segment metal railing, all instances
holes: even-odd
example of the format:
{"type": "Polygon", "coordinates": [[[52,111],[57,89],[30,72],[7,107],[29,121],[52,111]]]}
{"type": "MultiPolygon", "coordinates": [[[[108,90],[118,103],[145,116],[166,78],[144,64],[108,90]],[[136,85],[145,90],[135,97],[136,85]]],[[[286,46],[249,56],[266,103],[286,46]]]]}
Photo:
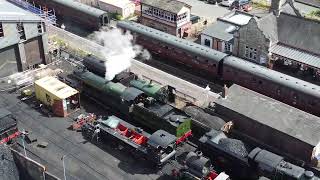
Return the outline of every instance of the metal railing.
{"type": "Polygon", "coordinates": [[[49,10],[48,8],[39,6],[38,8],[34,3],[30,3],[26,0],[7,0],[10,2],[32,13],[37,15],[43,19],[48,23],[54,25],[56,25],[56,21],[57,21],[54,10],[49,10]]]}

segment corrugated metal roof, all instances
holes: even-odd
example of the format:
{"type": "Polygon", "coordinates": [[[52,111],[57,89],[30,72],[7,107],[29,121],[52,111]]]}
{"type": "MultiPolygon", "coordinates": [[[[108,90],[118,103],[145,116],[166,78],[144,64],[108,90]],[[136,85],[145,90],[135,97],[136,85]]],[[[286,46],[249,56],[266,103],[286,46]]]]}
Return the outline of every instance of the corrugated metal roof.
{"type": "Polygon", "coordinates": [[[61,99],[65,99],[69,97],[78,93],[79,93],[78,91],[64,83],[53,77],[48,76],[46,77],[45,77],[36,81],[35,80],[35,84],[41,87],[51,93],[55,95],[59,98],[61,99]]]}
{"type": "Polygon", "coordinates": [[[79,10],[79,11],[84,12],[88,14],[97,17],[101,17],[99,16],[104,15],[108,13],[100,9],[95,8],[85,4],[78,2],[74,0],[50,0],[56,3],[58,3],[64,5],[64,6],[79,10]]]}
{"type": "Polygon", "coordinates": [[[270,48],[270,52],[293,60],[299,62],[312,66],[318,68],[320,68],[320,57],[315,55],[310,54],[306,52],[300,51],[300,50],[288,47],[285,46],[280,44],[277,44],[270,48]]]}
{"type": "Polygon", "coordinates": [[[275,83],[280,84],[283,86],[287,86],[287,87],[299,92],[315,97],[320,98],[320,86],[301,80],[273,70],[267,68],[241,59],[233,56],[229,56],[224,59],[224,64],[226,65],[254,75],[275,83]]]}
{"type": "Polygon", "coordinates": [[[25,22],[25,21],[29,22],[33,22],[33,21],[37,22],[41,21],[41,18],[38,16],[21,8],[18,7],[11,3],[7,1],[0,0],[0,21],[20,21],[25,22]]]}
{"type": "Polygon", "coordinates": [[[229,40],[233,39],[233,31],[236,30],[236,26],[233,25],[229,23],[220,21],[218,20],[217,22],[207,27],[202,33],[202,34],[222,40],[227,41],[231,41],[229,40]]]}
{"type": "Polygon", "coordinates": [[[154,40],[165,43],[186,51],[190,52],[194,54],[205,58],[210,61],[213,61],[217,63],[221,61],[227,54],[220,52],[204,46],[200,45],[196,43],[185,40],[169,34],[149,27],[145,26],[141,24],[130,21],[121,21],[117,23],[118,27],[126,29],[143,35],[152,38],[149,40],[154,40]]]}

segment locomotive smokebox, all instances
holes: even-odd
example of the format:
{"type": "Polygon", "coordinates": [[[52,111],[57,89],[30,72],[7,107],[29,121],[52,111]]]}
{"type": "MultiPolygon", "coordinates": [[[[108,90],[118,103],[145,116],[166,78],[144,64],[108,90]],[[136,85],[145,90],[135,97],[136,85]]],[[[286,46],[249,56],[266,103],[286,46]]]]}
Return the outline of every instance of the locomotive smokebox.
{"type": "Polygon", "coordinates": [[[211,165],[211,163],[209,159],[202,156],[202,152],[200,151],[196,151],[198,152],[189,152],[186,157],[186,164],[188,167],[190,172],[198,177],[203,177],[207,176],[210,171],[211,165]]]}

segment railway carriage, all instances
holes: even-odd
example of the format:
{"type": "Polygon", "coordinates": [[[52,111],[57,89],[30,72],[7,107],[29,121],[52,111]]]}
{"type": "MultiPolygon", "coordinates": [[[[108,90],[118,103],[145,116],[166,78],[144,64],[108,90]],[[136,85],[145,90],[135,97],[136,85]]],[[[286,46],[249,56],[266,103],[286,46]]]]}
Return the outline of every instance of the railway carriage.
{"type": "Polygon", "coordinates": [[[212,49],[200,45],[177,37],[168,34],[152,28],[147,27],[143,25],[129,21],[122,21],[118,22],[117,26],[125,30],[131,31],[134,36],[134,39],[136,43],[141,45],[155,54],[166,59],[169,57],[171,62],[178,63],[182,65],[190,68],[200,70],[196,71],[208,77],[214,78],[218,77],[221,70],[222,60],[227,55],[221,52],[217,51],[212,51],[212,49]]]}
{"type": "Polygon", "coordinates": [[[49,9],[54,9],[55,13],[59,18],[71,20],[71,21],[84,25],[85,28],[98,30],[99,29],[103,26],[109,24],[109,17],[107,12],[73,0],[31,0],[36,4],[49,9]]]}
{"type": "Polygon", "coordinates": [[[320,87],[318,86],[301,80],[287,75],[247,61],[241,59],[236,57],[231,56],[224,59],[223,75],[223,79],[240,85],[253,90],[260,93],[273,98],[290,105],[298,108],[315,115],[320,116],[320,87]]]}

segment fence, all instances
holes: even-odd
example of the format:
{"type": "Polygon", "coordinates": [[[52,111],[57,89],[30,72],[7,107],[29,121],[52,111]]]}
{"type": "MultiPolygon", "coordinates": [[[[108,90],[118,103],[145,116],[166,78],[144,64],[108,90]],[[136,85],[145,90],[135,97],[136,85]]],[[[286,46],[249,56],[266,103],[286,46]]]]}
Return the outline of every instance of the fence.
{"type": "Polygon", "coordinates": [[[25,0],[7,0],[10,2],[26,10],[39,16],[43,19],[49,24],[56,25],[56,19],[57,21],[54,10],[50,10],[45,7],[41,7],[41,6],[38,7],[34,4],[32,4],[25,0]]]}
{"type": "Polygon", "coordinates": [[[61,179],[57,177],[46,171],[46,167],[43,165],[29,158],[24,156],[24,155],[13,149],[11,149],[12,154],[19,171],[19,174],[23,176],[25,179],[36,180],[61,180],[61,179]]]}

